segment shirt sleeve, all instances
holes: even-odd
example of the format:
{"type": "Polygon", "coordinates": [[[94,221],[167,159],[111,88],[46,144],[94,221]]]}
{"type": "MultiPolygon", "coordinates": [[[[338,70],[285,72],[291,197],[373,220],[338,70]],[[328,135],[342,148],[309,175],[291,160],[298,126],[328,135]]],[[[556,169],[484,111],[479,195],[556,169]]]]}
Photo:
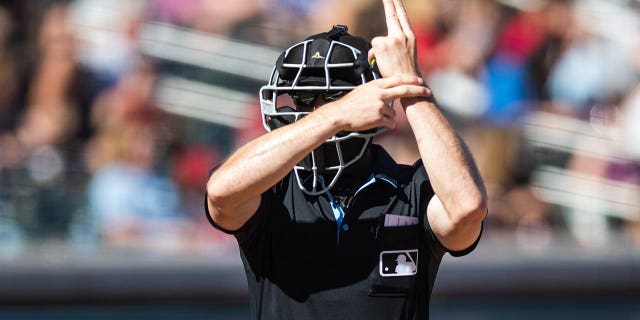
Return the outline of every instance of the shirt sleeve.
{"type": "Polygon", "coordinates": [[[273,194],[272,189],[270,189],[261,195],[261,203],[255,214],[237,230],[229,230],[222,227],[213,220],[209,212],[206,197],[205,198],[205,208],[206,218],[213,227],[227,234],[233,235],[237,238],[239,243],[242,243],[250,238],[252,234],[264,224],[271,202],[272,204],[273,194]]]}
{"type": "MultiPolygon", "coordinates": [[[[207,195],[205,194],[204,208],[206,217],[210,224],[216,229],[228,234],[230,234],[236,237],[239,243],[242,243],[249,239],[255,232],[258,229],[263,225],[272,203],[275,196],[274,188],[271,188],[261,195],[261,200],[260,205],[252,217],[243,225],[238,230],[229,230],[222,227],[215,222],[211,216],[208,207],[207,195]]],[[[219,167],[217,166],[210,171],[209,176],[219,167]]]]}

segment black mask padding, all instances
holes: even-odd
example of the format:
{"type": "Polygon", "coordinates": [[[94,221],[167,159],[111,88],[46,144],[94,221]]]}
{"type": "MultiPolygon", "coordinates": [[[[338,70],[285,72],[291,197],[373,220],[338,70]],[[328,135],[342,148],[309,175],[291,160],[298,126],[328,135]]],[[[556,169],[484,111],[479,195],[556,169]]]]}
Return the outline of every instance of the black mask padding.
{"type": "MultiPolygon", "coordinates": [[[[359,160],[344,169],[344,170],[334,186],[331,190],[335,195],[350,194],[359,186],[363,184],[372,171],[371,166],[371,140],[369,140],[364,153],[359,160]]],[[[335,170],[321,170],[326,167],[337,165],[338,163],[335,143],[326,143],[313,151],[316,156],[316,163],[319,168],[318,173],[324,177],[325,185],[329,185],[339,171],[335,170]]],[[[342,142],[341,145],[345,163],[349,162],[356,157],[367,140],[362,138],[353,138],[342,142]]],[[[298,171],[298,175],[303,186],[308,190],[312,190],[313,176],[310,170],[312,166],[310,154],[298,164],[308,170],[302,170],[298,171]]],[[[317,185],[316,188],[322,188],[322,185],[317,185]]]]}
{"type": "Polygon", "coordinates": [[[331,190],[334,195],[339,196],[347,196],[351,195],[368,180],[373,171],[372,167],[373,163],[371,148],[369,143],[360,159],[346,168],[338,179],[336,183],[331,190]]]}
{"type": "MultiPolygon", "coordinates": [[[[341,152],[343,156],[343,163],[348,163],[357,157],[360,153],[367,140],[359,137],[354,137],[349,139],[337,142],[326,142],[322,145],[314,150],[313,153],[319,173],[332,172],[337,172],[334,170],[326,170],[327,167],[334,167],[340,165],[336,143],[340,143],[341,152]]],[[[312,158],[312,154],[310,153],[298,164],[308,170],[311,170],[313,165],[312,158]]]]}
{"type": "MultiPolygon", "coordinates": [[[[267,121],[267,124],[272,131],[276,129],[295,122],[295,116],[290,114],[288,115],[270,115],[267,121]]],[[[277,108],[277,112],[296,112],[296,110],[288,106],[282,106],[284,107],[277,108]]]]}
{"type": "MultiPolygon", "coordinates": [[[[306,190],[313,190],[313,175],[311,171],[307,171],[301,170],[299,171],[298,172],[298,178],[300,179],[300,183],[303,185],[306,190]]],[[[323,184],[322,186],[318,180],[316,187],[316,189],[323,189],[323,184]]],[[[325,185],[329,184],[330,180],[325,180],[325,185]]]]}

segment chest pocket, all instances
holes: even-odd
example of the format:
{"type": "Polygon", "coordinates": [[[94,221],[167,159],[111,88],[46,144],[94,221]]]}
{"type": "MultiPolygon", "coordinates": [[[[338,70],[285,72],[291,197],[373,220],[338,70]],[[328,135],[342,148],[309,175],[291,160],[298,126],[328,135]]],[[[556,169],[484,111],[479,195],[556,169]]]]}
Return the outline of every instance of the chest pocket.
{"type": "Polygon", "coordinates": [[[391,297],[408,295],[415,286],[417,282],[419,264],[425,262],[419,261],[420,228],[419,224],[405,226],[384,226],[379,229],[377,242],[379,251],[378,262],[377,266],[371,273],[369,277],[369,296],[386,296],[391,297]]]}

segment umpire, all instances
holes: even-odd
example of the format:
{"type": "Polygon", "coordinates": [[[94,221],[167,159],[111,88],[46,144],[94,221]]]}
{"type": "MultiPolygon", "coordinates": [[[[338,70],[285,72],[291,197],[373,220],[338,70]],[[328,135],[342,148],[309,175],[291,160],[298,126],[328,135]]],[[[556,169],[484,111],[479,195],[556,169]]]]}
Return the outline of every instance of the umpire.
{"type": "Polygon", "coordinates": [[[260,98],[264,126],[268,132],[240,148],[212,172],[207,185],[206,211],[213,227],[236,236],[249,285],[251,313],[255,319],[426,319],[433,285],[443,255],[461,256],[473,251],[480,237],[487,201],[482,180],[467,148],[439,110],[416,65],[416,41],[401,0],[383,0],[389,35],[375,38],[370,42],[348,34],[346,27],[338,25],[328,32],[314,35],[287,49],[280,55],[268,84],[261,89],[260,98]],[[393,103],[398,98],[418,144],[421,159],[411,166],[396,164],[383,148],[371,143],[372,136],[395,127],[393,103]]]}

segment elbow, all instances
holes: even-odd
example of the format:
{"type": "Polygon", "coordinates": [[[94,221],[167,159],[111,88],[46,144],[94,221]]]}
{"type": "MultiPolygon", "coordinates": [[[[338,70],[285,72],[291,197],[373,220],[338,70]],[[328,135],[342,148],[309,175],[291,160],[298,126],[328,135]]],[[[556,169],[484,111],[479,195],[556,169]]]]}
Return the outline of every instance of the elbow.
{"type": "Polygon", "coordinates": [[[206,186],[207,196],[207,204],[209,211],[209,215],[213,222],[223,229],[230,231],[237,230],[242,227],[251,216],[256,212],[259,207],[261,198],[259,196],[253,197],[247,197],[247,192],[242,192],[236,191],[228,185],[223,183],[215,182],[210,179],[206,186]]]}
{"type": "Polygon", "coordinates": [[[208,205],[210,214],[214,220],[220,216],[222,212],[228,211],[227,209],[229,201],[229,195],[226,193],[224,188],[215,183],[213,179],[210,179],[207,184],[206,188],[207,198],[208,205]]]}
{"type": "Polygon", "coordinates": [[[487,215],[488,211],[488,201],[485,195],[478,193],[477,195],[466,197],[461,203],[458,214],[455,216],[458,218],[453,220],[456,225],[473,225],[480,224],[484,219],[487,215]]]}

